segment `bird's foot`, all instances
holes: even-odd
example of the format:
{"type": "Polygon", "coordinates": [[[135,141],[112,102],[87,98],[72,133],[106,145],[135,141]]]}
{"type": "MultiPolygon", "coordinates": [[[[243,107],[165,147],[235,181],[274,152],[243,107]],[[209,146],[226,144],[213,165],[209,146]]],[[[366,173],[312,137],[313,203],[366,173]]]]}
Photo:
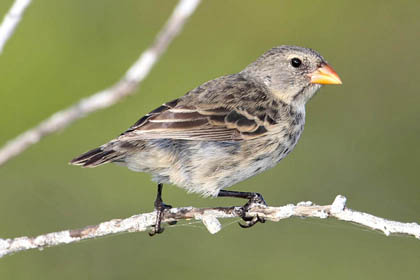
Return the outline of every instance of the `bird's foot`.
{"type": "Polygon", "coordinates": [[[260,217],[259,215],[254,216],[250,218],[247,214],[250,208],[255,204],[257,204],[267,206],[267,205],[262,195],[258,193],[252,193],[252,195],[249,200],[241,209],[240,217],[246,222],[243,224],[239,222],[239,226],[243,228],[249,228],[253,226],[259,222],[261,223],[265,223],[265,219],[260,217]]]}
{"type": "Polygon", "coordinates": [[[262,195],[258,193],[252,192],[242,192],[236,191],[220,190],[217,197],[233,197],[237,198],[248,199],[248,201],[241,209],[239,215],[245,222],[245,224],[238,223],[241,227],[246,228],[252,227],[254,225],[259,222],[264,223],[266,220],[258,216],[249,217],[248,213],[250,209],[253,205],[262,205],[266,206],[267,205],[262,195]]]}
{"type": "MultiPolygon", "coordinates": [[[[161,234],[164,230],[164,229],[161,225],[164,214],[164,212],[172,208],[173,207],[162,202],[162,192],[163,186],[162,184],[158,184],[158,189],[156,199],[154,203],[154,207],[156,212],[156,222],[151,232],[149,232],[149,236],[153,236],[157,234],[161,234]]],[[[176,221],[170,221],[172,222],[168,222],[168,224],[173,225],[177,223],[176,221]]]]}
{"type": "MultiPolygon", "coordinates": [[[[155,204],[156,218],[156,222],[151,232],[149,232],[149,236],[154,236],[154,235],[163,233],[164,229],[161,225],[162,223],[163,216],[165,211],[170,209],[173,207],[170,205],[165,204],[161,201],[156,201],[155,204]]],[[[175,222],[168,223],[171,224],[171,225],[176,223],[176,220],[175,222]]]]}

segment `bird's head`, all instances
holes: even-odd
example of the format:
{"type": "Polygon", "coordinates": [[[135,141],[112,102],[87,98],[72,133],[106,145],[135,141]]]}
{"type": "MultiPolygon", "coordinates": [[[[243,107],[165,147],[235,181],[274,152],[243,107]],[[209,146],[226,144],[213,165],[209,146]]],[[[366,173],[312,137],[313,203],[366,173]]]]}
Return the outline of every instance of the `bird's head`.
{"type": "Polygon", "coordinates": [[[245,68],[242,72],[243,73],[261,81],[267,86],[275,97],[289,104],[304,105],[315,93],[323,84],[340,84],[342,83],[338,75],[319,53],[311,49],[294,46],[280,46],[271,49],[258,58],[257,60],[245,68]]]}

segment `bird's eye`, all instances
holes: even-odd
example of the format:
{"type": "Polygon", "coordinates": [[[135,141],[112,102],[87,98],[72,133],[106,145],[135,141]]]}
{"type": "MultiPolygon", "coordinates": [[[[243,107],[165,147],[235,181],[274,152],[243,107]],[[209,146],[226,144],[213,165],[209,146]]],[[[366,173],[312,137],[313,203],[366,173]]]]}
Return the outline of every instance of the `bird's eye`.
{"type": "Polygon", "coordinates": [[[296,58],[292,58],[291,60],[291,64],[293,67],[298,68],[302,63],[302,61],[300,59],[296,58]]]}

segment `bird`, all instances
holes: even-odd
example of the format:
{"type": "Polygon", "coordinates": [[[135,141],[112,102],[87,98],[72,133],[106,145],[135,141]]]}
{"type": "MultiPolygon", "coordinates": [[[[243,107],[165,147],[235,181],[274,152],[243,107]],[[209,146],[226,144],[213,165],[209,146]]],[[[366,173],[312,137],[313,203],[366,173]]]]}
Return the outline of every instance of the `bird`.
{"type": "Polygon", "coordinates": [[[242,227],[250,227],[259,222],[265,222],[258,217],[246,218],[246,212],[253,203],[266,204],[262,195],[256,192],[244,192],[225,190],[229,187],[275,166],[293,150],[302,133],[305,122],[305,105],[324,84],[342,84],[340,77],[320,54],[315,50],[298,46],[282,45],[270,49],[238,73],[222,76],[204,83],[188,92],[183,96],[164,104],[142,117],[118,137],[71,160],[70,164],[86,167],[95,167],[108,163],[114,163],[125,166],[134,171],[150,173],[157,184],[157,195],[154,204],[156,212],[156,222],[150,235],[164,232],[161,223],[164,212],[172,207],[162,202],[163,184],[172,184],[182,188],[191,193],[198,193],[205,197],[235,197],[249,200],[243,207],[242,219],[246,222],[242,227]]]}

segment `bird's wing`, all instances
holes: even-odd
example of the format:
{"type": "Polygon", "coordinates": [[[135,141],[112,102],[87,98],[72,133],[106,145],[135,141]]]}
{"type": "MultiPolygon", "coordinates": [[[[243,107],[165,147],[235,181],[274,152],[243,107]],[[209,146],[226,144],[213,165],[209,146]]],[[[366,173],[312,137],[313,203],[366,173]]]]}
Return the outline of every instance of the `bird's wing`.
{"type": "MultiPolygon", "coordinates": [[[[207,89],[201,89],[201,93],[194,90],[185,96],[170,102],[164,104],[153,111],[146,115],[138,121],[118,138],[119,140],[126,141],[145,139],[159,139],[163,138],[170,139],[198,140],[211,141],[240,141],[260,137],[269,133],[275,123],[268,113],[268,109],[263,107],[267,104],[258,99],[250,102],[236,102],[235,99],[240,98],[235,94],[241,90],[236,90],[238,85],[230,85],[226,90],[226,84],[231,84],[224,82],[211,86],[204,84],[207,89]],[[247,108],[247,104],[252,107],[256,104],[260,107],[257,115],[255,108],[247,108]],[[207,92],[209,98],[201,98],[207,92]],[[210,87],[212,94],[208,94],[210,87]]],[[[254,90],[248,88],[248,92],[254,90]]]]}
{"type": "Polygon", "coordinates": [[[170,107],[169,105],[177,100],[165,104],[143,117],[132,127],[119,137],[121,140],[148,139],[154,139],[163,138],[193,140],[222,141],[240,141],[246,139],[259,137],[267,133],[264,122],[248,117],[242,112],[221,107],[206,110],[191,106],[186,107],[182,106],[170,107]]]}

